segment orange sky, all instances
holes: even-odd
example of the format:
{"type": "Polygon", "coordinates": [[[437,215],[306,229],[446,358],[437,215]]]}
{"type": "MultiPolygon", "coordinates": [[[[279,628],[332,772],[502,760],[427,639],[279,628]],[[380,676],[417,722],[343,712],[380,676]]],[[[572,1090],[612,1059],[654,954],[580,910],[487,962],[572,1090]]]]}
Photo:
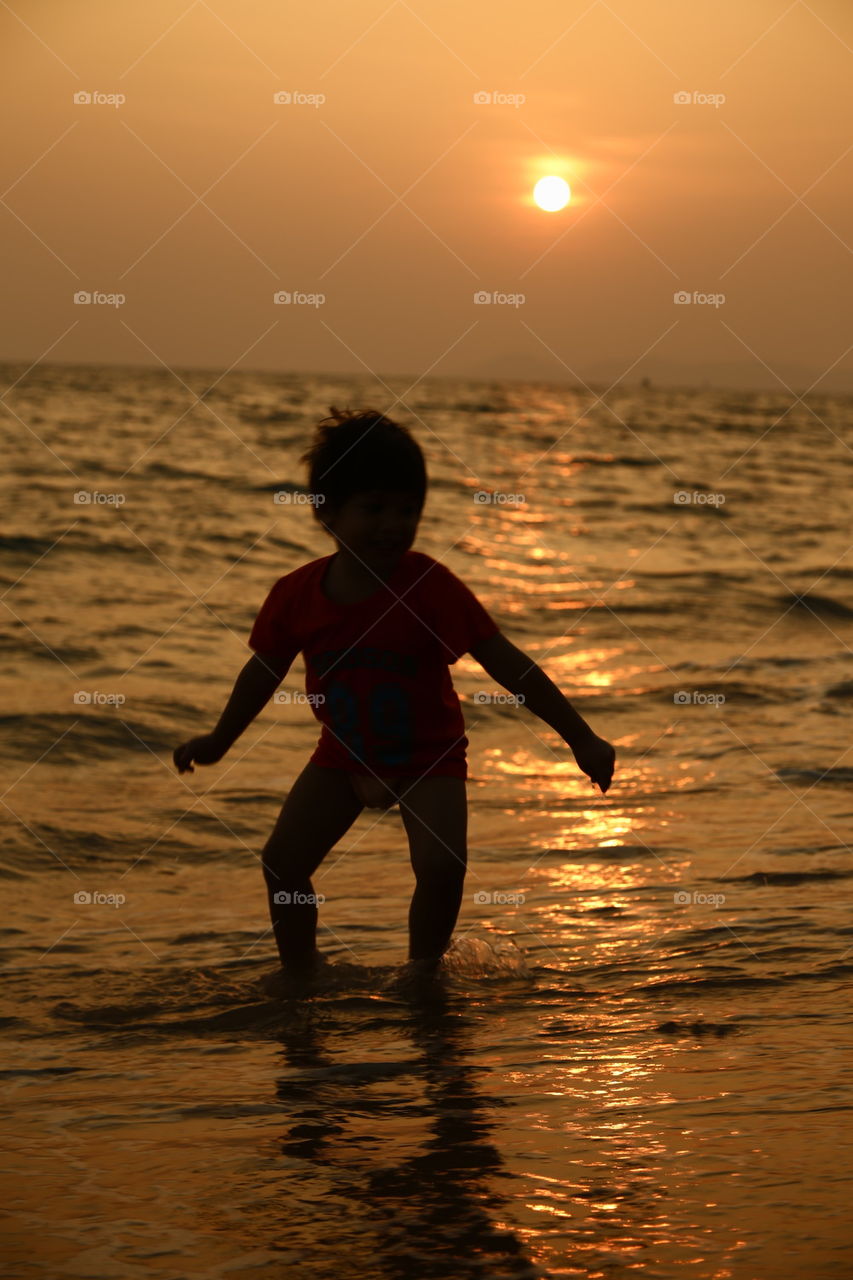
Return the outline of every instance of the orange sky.
{"type": "Polygon", "coordinates": [[[225,368],[603,381],[648,376],[664,382],[853,391],[851,172],[853,168],[853,5],[847,0],[690,0],[535,0],[498,4],[493,0],[335,0],[302,6],[268,0],[133,4],[16,0],[0,9],[6,143],[2,168],[5,301],[0,359],[225,368]],[[531,204],[531,186],[544,173],[561,174],[576,193],[567,210],[546,214],[531,204]],[[124,302],[74,303],[79,292],[124,297],[124,302]],[[74,102],[78,94],[124,95],[125,102],[74,102]],[[305,95],[305,100],[275,103],[275,93],[305,95]]]}

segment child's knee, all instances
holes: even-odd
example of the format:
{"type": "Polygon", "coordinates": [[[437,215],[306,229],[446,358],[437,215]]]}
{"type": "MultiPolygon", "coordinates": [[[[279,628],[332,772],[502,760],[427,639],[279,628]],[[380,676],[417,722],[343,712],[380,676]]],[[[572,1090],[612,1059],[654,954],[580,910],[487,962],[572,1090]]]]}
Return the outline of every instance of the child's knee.
{"type": "Polygon", "coordinates": [[[430,888],[451,890],[462,889],[467,869],[465,856],[449,852],[424,858],[413,858],[413,868],[418,884],[430,888]]]}
{"type": "Polygon", "coordinates": [[[263,849],[261,857],[263,874],[268,886],[272,888],[285,888],[289,886],[297,887],[309,879],[315,868],[313,861],[303,855],[292,845],[284,844],[281,840],[271,837],[263,849]]]}

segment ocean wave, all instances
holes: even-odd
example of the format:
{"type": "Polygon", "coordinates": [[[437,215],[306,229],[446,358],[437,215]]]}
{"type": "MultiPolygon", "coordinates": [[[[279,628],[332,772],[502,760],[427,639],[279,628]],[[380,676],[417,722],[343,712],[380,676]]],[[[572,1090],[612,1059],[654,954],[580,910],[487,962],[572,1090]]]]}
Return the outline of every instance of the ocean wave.
{"type": "MultiPolygon", "coordinates": [[[[14,554],[19,553],[33,559],[40,558],[55,547],[59,549],[62,544],[57,545],[57,539],[62,531],[58,530],[56,534],[42,537],[22,534],[18,535],[0,535],[0,551],[4,551],[14,554]]],[[[68,541],[67,537],[63,542],[68,541]]]]}
{"type": "Polygon", "coordinates": [[[306,413],[305,408],[301,406],[291,409],[261,405],[250,405],[242,404],[237,406],[238,412],[253,423],[264,425],[293,422],[299,422],[305,425],[306,433],[310,428],[311,419],[306,413]]]}
{"type": "MultiPolygon", "coordinates": [[[[85,648],[55,641],[48,648],[42,640],[35,637],[32,630],[18,623],[10,623],[8,634],[0,634],[0,652],[10,657],[16,657],[31,662],[47,661],[53,664],[57,661],[65,663],[71,668],[74,664],[94,663],[103,657],[102,650],[94,647],[85,648]]],[[[0,755],[3,755],[3,744],[0,740],[0,755]]]]}
{"type": "Polygon", "coordinates": [[[638,984],[633,990],[654,994],[668,992],[677,993],[684,997],[699,995],[704,991],[713,992],[729,989],[754,989],[778,987],[788,985],[797,980],[807,979],[814,980],[816,971],[810,970],[800,974],[758,976],[735,972],[725,975],[719,975],[696,977],[685,975],[675,978],[638,984]]]}
{"type": "Polygon", "coordinates": [[[19,762],[35,754],[46,757],[49,763],[85,763],[93,759],[113,758],[117,754],[170,751],[175,747],[174,735],[138,720],[118,719],[118,713],[112,715],[91,711],[82,704],[78,713],[17,713],[0,716],[0,727],[6,731],[4,755],[19,762]]]}
{"type": "Polygon", "coordinates": [[[549,854],[556,856],[568,864],[578,861],[593,860],[597,861],[630,862],[660,857],[671,851],[659,851],[649,846],[624,844],[588,847],[589,848],[557,849],[547,850],[537,856],[537,861],[549,854]]]}
{"type": "MultiPolygon", "coordinates": [[[[75,874],[67,882],[68,900],[79,889],[115,892],[122,891],[122,884],[112,878],[106,887],[101,878],[122,873],[142,859],[159,864],[180,862],[198,852],[198,844],[183,839],[179,833],[185,823],[174,824],[167,833],[168,819],[164,817],[162,825],[143,835],[119,830],[108,835],[81,822],[79,826],[28,820],[27,825],[11,824],[4,846],[4,863],[0,876],[8,881],[27,879],[67,869],[75,874]],[[98,877],[98,884],[81,883],[78,877],[82,873],[98,877]]],[[[205,834],[204,847],[209,858],[216,857],[215,836],[221,845],[222,824],[209,820],[210,828],[205,834]]],[[[189,814],[185,819],[187,831],[194,825],[189,814]]],[[[233,842],[230,851],[233,856],[233,842]]]]}
{"type": "Polygon", "coordinates": [[[824,696],[834,698],[838,698],[842,699],[853,698],[853,680],[844,680],[828,687],[824,692],[824,696]]]}
{"type": "Polygon", "coordinates": [[[793,886],[811,882],[823,882],[853,878],[853,871],[840,871],[829,869],[822,870],[794,871],[757,871],[748,875],[716,878],[716,883],[735,883],[782,886],[793,886]]]}
{"type": "Polygon", "coordinates": [[[666,1034],[691,1035],[697,1038],[708,1036],[722,1037],[738,1033],[743,1028],[729,1023],[718,1023],[701,1021],[683,1022],[672,1020],[667,1022],[659,1024],[656,1029],[658,1032],[666,1034]]]}
{"type": "MultiPolygon", "coordinates": [[[[96,517],[80,519],[75,528],[69,529],[67,524],[62,528],[57,527],[44,537],[32,537],[25,535],[8,535],[0,538],[0,550],[25,560],[27,570],[35,566],[38,561],[49,558],[50,567],[60,560],[64,568],[70,559],[78,571],[85,556],[93,556],[100,560],[110,555],[138,564],[142,550],[139,542],[132,534],[121,531],[119,537],[111,537],[103,531],[109,526],[96,517]]],[[[76,508],[77,512],[91,512],[92,508],[85,506],[76,508]]],[[[113,512],[104,519],[111,520],[116,518],[113,512]]],[[[13,578],[10,573],[9,580],[14,583],[18,575],[13,578]]]]}
{"type": "Polygon", "coordinates": [[[853,608],[831,597],[808,592],[801,593],[789,592],[777,597],[779,606],[789,610],[792,606],[798,609],[804,614],[810,614],[818,618],[827,617],[842,619],[853,619],[853,608]]]}
{"type": "Polygon", "coordinates": [[[805,784],[841,785],[846,786],[853,783],[853,768],[840,766],[823,768],[817,767],[806,768],[799,766],[793,766],[775,770],[776,776],[782,781],[793,781],[805,784]]]}
{"type": "MultiPolygon", "coordinates": [[[[661,461],[654,457],[649,457],[643,454],[632,455],[584,452],[567,454],[567,464],[581,464],[588,467],[598,466],[650,468],[663,466],[661,461]]],[[[649,510],[657,510],[657,504],[649,504],[649,510]]],[[[668,502],[672,505],[671,496],[668,502]]]]}
{"type": "Polygon", "coordinates": [[[146,481],[155,480],[201,481],[206,485],[216,485],[230,492],[234,486],[234,478],[189,467],[183,467],[156,459],[146,464],[140,473],[146,481]]]}

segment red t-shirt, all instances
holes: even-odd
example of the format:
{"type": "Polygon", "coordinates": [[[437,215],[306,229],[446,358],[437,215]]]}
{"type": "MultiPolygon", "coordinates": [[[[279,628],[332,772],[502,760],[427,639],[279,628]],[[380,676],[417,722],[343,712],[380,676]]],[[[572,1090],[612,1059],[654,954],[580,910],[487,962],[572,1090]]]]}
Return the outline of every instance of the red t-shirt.
{"type": "Polygon", "coordinates": [[[500,629],[475,596],[448,568],[424,553],[409,551],[402,556],[389,579],[364,601],[340,606],[326,597],[320,585],[332,555],[313,561],[276,581],[254,622],[248,645],[257,653],[291,661],[301,652],[306,665],[306,689],[314,714],[324,727],[311,760],[318,765],[357,773],[393,776],[436,774],[467,777],[465,724],[448,665],[500,629]]]}

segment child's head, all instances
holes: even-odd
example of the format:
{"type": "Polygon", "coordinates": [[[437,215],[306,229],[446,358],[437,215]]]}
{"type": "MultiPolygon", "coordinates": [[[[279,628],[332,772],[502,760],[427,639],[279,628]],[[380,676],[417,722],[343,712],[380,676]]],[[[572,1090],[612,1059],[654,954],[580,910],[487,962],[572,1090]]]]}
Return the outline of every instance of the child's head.
{"type": "Polygon", "coordinates": [[[354,495],[377,490],[404,492],[415,498],[419,509],[424,506],[427,484],[425,463],[420,447],[408,431],[376,411],[341,411],[331,406],[331,417],[323,419],[317,426],[314,441],[301,459],[309,468],[309,490],[323,500],[314,508],[319,517],[339,508],[354,495]]]}

